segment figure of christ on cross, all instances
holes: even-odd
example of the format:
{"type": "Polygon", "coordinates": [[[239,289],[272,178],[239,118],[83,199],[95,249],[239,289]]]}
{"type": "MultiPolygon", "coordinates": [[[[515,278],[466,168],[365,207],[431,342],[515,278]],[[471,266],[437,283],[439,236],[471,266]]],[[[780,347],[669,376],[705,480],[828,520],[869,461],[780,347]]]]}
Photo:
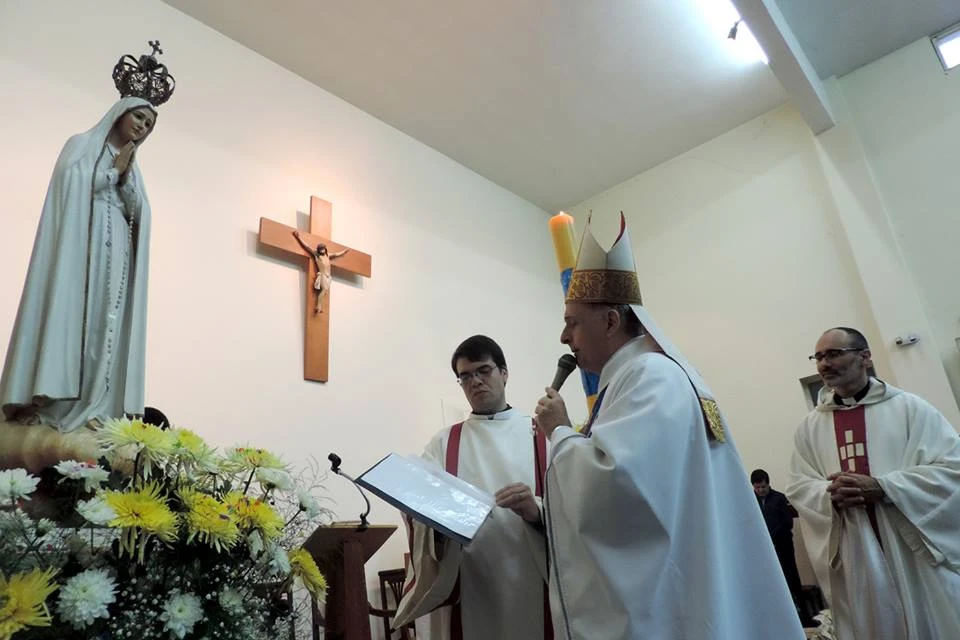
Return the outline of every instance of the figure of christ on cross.
{"type": "Polygon", "coordinates": [[[295,237],[304,249],[313,255],[316,266],[317,272],[313,287],[316,293],[315,313],[322,313],[323,309],[322,304],[323,297],[325,293],[329,288],[332,281],[331,270],[331,261],[345,255],[350,249],[346,249],[331,255],[324,243],[319,243],[314,251],[303,239],[298,229],[293,232],[295,237]]]}
{"type": "Polygon", "coordinates": [[[332,203],[311,196],[309,230],[304,232],[265,218],[260,219],[259,242],[263,245],[282,252],[286,256],[307,267],[308,275],[306,294],[305,334],[304,341],[304,379],[326,383],[328,379],[331,271],[336,268],[339,272],[371,277],[371,255],[335,243],[330,239],[332,232],[332,203]],[[330,259],[337,259],[335,264],[330,259]]]}

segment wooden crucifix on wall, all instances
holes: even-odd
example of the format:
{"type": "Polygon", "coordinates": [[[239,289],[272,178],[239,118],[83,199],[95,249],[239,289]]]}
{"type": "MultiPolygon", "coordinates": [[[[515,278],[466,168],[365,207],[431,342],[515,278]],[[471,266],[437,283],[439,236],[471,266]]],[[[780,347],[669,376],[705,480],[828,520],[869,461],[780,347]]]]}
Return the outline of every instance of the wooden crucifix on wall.
{"type": "Polygon", "coordinates": [[[332,233],[332,203],[316,197],[310,199],[309,232],[304,232],[266,218],[260,218],[259,242],[288,254],[307,267],[305,334],[304,343],[304,379],[321,382],[328,381],[330,298],[331,270],[354,274],[367,277],[371,276],[371,256],[351,248],[340,245],[330,240],[332,233]]]}

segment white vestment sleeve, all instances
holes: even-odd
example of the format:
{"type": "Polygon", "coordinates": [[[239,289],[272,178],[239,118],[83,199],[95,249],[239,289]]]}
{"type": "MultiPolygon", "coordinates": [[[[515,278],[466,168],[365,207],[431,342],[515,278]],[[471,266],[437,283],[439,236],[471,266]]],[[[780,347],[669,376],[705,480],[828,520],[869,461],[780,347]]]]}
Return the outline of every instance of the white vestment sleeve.
{"type": "Polygon", "coordinates": [[[893,520],[902,538],[918,554],[931,556],[934,563],[939,564],[945,560],[955,570],[960,570],[960,456],[960,437],[942,415],[927,402],[915,396],[910,396],[906,406],[906,424],[910,427],[902,467],[877,478],[888,499],[906,517],[893,520]]]}
{"type": "Polygon", "coordinates": [[[421,523],[414,521],[407,534],[413,537],[411,560],[407,570],[403,595],[393,622],[393,627],[398,628],[448,603],[459,573],[461,550],[460,545],[450,540],[444,540],[438,545],[437,537],[434,531],[421,523]]]}
{"type": "Polygon", "coordinates": [[[537,504],[541,517],[541,523],[535,526],[527,522],[523,529],[525,540],[532,558],[540,575],[546,584],[549,578],[547,563],[546,541],[544,525],[545,521],[542,499],[535,496],[534,499],[537,504]]]}
{"type": "Polygon", "coordinates": [[[672,474],[651,473],[664,450],[683,445],[666,425],[688,425],[695,422],[696,399],[680,368],[665,360],[663,367],[647,366],[644,373],[644,384],[640,387],[638,375],[631,373],[618,382],[621,388],[607,390],[603,424],[594,428],[590,439],[563,431],[560,438],[552,438],[553,451],[551,468],[567,517],[573,517],[580,525],[580,532],[599,538],[629,534],[633,538],[643,538],[640,532],[621,525],[624,515],[618,506],[627,498],[633,509],[646,512],[645,517],[636,513],[631,517],[651,533],[664,534],[661,522],[671,507],[667,502],[659,503],[658,498],[672,494],[667,487],[677,480],[672,474]],[[677,387],[684,391],[686,386],[690,393],[676,393],[677,387]]]}
{"type": "MultiPolygon", "coordinates": [[[[697,425],[698,401],[682,369],[665,358],[651,359],[641,372],[633,370],[609,384],[601,410],[603,420],[594,425],[590,439],[564,431],[553,439],[552,461],[548,470],[549,500],[553,526],[566,528],[580,542],[596,552],[593,562],[604,579],[598,583],[574,579],[576,564],[567,567],[558,584],[568,600],[605,602],[606,623],[618,633],[628,625],[630,604],[621,600],[629,594],[657,592],[659,577],[672,570],[668,556],[675,512],[684,505],[677,505],[675,484],[688,470],[663,468],[663,460],[678,461],[685,459],[683,451],[691,439],[690,425],[697,425]],[[624,566],[622,549],[631,549],[632,566],[624,566]]],[[[576,562],[577,552],[557,547],[554,563],[576,562]]]]}
{"type": "MultiPolygon", "coordinates": [[[[840,524],[840,516],[833,507],[827,488],[830,483],[820,469],[831,469],[828,462],[819,460],[815,442],[810,433],[815,424],[806,419],[797,430],[789,480],[784,492],[799,514],[802,537],[817,578],[826,599],[831,600],[829,568],[838,551],[840,524]]],[[[837,462],[835,471],[839,471],[839,462],[837,462]]]]}

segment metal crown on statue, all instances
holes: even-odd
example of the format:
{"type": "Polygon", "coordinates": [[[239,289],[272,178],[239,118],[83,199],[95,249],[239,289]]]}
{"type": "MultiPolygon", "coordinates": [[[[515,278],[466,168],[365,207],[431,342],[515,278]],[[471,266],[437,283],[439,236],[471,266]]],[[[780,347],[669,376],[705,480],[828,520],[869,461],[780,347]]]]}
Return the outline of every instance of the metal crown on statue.
{"type": "Polygon", "coordinates": [[[165,65],[158,62],[154,54],[162,54],[159,41],[148,41],[153,53],[141,55],[139,61],[129,54],[122,56],[114,68],[112,75],[115,85],[122,97],[138,97],[146,100],[156,107],[166,102],[171,97],[175,87],[175,79],[168,71],[165,65]]]}

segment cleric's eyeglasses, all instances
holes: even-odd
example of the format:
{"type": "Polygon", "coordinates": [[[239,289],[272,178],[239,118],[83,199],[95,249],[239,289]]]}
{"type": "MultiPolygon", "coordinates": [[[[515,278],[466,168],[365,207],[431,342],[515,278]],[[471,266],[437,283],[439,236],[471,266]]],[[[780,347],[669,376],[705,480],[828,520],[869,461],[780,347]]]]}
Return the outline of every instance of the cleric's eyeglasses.
{"type": "Polygon", "coordinates": [[[487,380],[498,367],[491,365],[483,365],[471,372],[462,372],[458,374],[457,379],[459,385],[464,386],[471,382],[474,376],[482,380],[487,380]]]}
{"type": "Polygon", "coordinates": [[[850,352],[859,352],[865,350],[862,348],[857,348],[851,347],[849,348],[843,348],[829,349],[812,354],[807,358],[811,361],[819,362],[825,359],[831,361],[832,361],[840,357],[845,353],[850,352]]]}

